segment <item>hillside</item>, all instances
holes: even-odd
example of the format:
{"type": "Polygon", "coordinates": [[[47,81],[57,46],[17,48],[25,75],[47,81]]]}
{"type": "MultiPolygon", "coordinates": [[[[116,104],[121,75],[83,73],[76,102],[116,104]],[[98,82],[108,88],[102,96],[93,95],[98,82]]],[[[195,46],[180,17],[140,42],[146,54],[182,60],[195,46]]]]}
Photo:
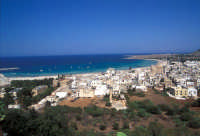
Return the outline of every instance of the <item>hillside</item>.
{"type": "Polygon", "coordinates": [[[190,54],[196,56],[200,56],[200,49],[198,49],[198,50],[190,54]]]}

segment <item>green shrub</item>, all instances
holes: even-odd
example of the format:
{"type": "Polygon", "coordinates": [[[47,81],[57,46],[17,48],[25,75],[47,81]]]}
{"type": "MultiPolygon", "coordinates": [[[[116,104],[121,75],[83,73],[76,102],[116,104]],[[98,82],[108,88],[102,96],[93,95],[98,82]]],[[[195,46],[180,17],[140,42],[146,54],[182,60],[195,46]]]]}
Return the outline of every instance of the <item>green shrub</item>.
{"type": "Polygon", "coordinates": [[[180,118],[176,117],[174,117],[173,120],[174,124],[175,122],[176,127],[180,127],[185,125],[184,124],[181,120],[180,118]]]}
{"type": "Polygon", "coordinates": [[[145,95],[145,93],[143,92],[137,92],[132,95],[134,95],[140,97],[144,97],[145,95]]]}
{"type": "Polygon", "coordinates": [[[191,112],[187,112],[182,114],[181,113],[180,119],[183,121],[188,121],[194,118],[193,117],[193,116],[191,112]]]}
{"type": "Polygon", "coordinates": [[[94,117],[100,116],[104,114],[104,109],[98,107],[94,105],[95,106],[86,107],[85,110],[86,112],[94,117]]]}
{"type": "Polygon", "coordinates": [[[77,116],[76,114],[76,119],[77,121],[81,121],[82,118],[80,114],[78,114],[77,116]]]}
{"type": "Polygon", "coordinates": [[[171,108],[169,108],[166,114],[172,116],[176,114],[176,112],[171,108]]]}
{"type": "Polygon", "coordinates": [[[154,114],[160,114],[161,113],[159,107],[155,106],[152,102],[153,101],[147,100],[143,100],[145,101],[138,101],[137,103],[139,108],[143,108],[144,109],[148,112],[154,114]]]}
{"type": "Polygon", "coordinates": [[[108,102],[109,102],[109,95],[105,95],[103,99],[103,101],[108,102]]]}
{"type": "Polygon", "coordinates": [[[194,118],[188,122],[187,126],[191,128],[196,128],[194,129],[200,128],[200,119],[198,118],[194,118]]]}
{"type": "Polygon", "coordinates": [[[124,122],[123,125],[123,129],[129,129],[129,123],[128,122],[124,122]]]}
{"type": "Polygon", "coordinates": [[[195,107],[200,107],[200,98],[199,98],[190,104],[192,105],[190,106],[195,107]]]}
{"type": "Polygon", "coordinates": [[[165,114],[172,116],[177,114],[180,110],[178,105],[176,104],[174,105],[173,106],[173,107],[168,109],[167,113],[165,114]]]}
{"type": "Polygon", "coordinates": [[[171,108],[167,105],[163,104],[159,104],[158,107],[161,108],[159,109],[163,111],[167,111],[171,108]]]}
{"type": "Polygon", "coordinates": [[[149,133],[150,131],[149,135],[154,136],[160,136],[162,132],[163,127],[160,123],[154,122],[150,122],[148,128],[149,133]]]}
{"type": "Polygon", "coordinates": [[[110,107],[111,105],[111,103],[110,102],[106,102],[105,106],[106,106],[110,107]]]}
{"type": "Polygon", "coordinates": [[[74,122],[72,122],[71,125],[72,128],[76,130],[78,130],[77,124],[74,122]]]}
{"type": "Polygon", "coordinates": [[[131,136],[150,136],[150,133],[147,128],[146,128],[142,126],[137,126],[133,132],[132,131],[131,136]]]}
{"type": "Polygon", "coordinates": [[[121,132],[117,132],[117,136],[127,136],[125,133],[121,132]]]}
{"type": "Polygon", "coordinates": [[[131,101],[128,105],[128,109],[131,110],[133,110],[138,109],[138,105],[136,101],[132,102],[131,101]]]}
{"type": "Polygon", "coordinates": [[[129,88],[127,91],[130,96],[133,96],[134,94],[135,91],[136,93],[136,89],[134,87],[133,89],[129,88]]]}
{"type": "Polygon", "coordinates": [[[116,121],[112,126],[114,130],[118,130],[119,129],[119,125],[116,121]]]}
{"type": "Polygon", "coordinates": [[[154,114],[160,114],[161,112],[159,108],[160,107],[155,106],[151,105],[153,106],[149,106],[147,109],[147,112],[154,114]]]}
{"type": "Polygon", "coordinates": [[[190,104],[185,104],[179,111],[179,113],[190,112],[189,105],[190,104]]]}
{"type": "Polygon", "coordinates": [[[101,130],[105,130],[106,129],[106,125],[102,124],[99,126],[100,131],[101,130]]]}
{"type": "Polygon", "coordinates": [[[136,112],[132,111],[128,113],[128,118],[131,119],[135,119],[136,117],[136,112]]]}
{"type": "Polygon", "coordinates": [[[139,109],[137,113],[138,116],[141,117],[148,117],[150,115],[143,109],[139,109]]]}
{"type": "Polygon", "coordinates": [[[160,93],[157,89],[153,89],[153,90],[156,94],[160,94],[160,93]]]}

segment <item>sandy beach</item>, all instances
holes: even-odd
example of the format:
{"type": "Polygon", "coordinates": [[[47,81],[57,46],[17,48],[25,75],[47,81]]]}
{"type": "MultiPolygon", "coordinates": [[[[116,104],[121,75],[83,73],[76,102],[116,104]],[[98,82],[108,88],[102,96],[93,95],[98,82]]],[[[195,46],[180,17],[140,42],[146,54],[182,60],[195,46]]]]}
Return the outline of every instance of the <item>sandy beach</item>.
{"type": "MultiPolygon", "coordinates": [[[[58,77],[58,75],[51,75],[47,76],[43,76],[29,77],[6,77],[10,83],[13,80],[39,80],[51,78],[55,78],[54,79],[58,77]]],[[[129,56],[123,59],[138,59],[153,60],[157,61],[157,64],[154,65],[159,65],[160,62],[161,64],[161,60],[157,59],[150,58],[152,57],[158,56],[171,55],[169,54],[158,54],[160,55],[156,54],[158,55],[139,55],[129,56]]],[[[85,76],[96,75],[94,74],[98,75],[102,73],[103,72],[93,72],[89,73],[85,73],[69,74],[64,74],[67,75],[73,76],[71,75],[78,76],[83,76],[81,77],[85,76]]],[[[146,66],[142,67],[132,68],[132,70],[139,70],[139,71],[145,68],[149,68],[151,66],[146,66]]],[[[129,69],[125,69],[123,70],[116,70],[119,71],[126,71],[129,69]]]]}
{"type": "MultiPolygon", "coordinates": [[[[59,76],[57,75],[54,75],[50,76],[44,76],[30,77],[7,77],[9,81],[16,80],[40,80],[44,79],[53,78],[55,79],[59,76]]],[[[81,77],[94,75],[98,75],[102,73],[103,72],[93,72],[95,73],[91,72],[93,73],[87,73],[73,74],[66,74],[64,75],[75,76],[81,76],[81,77]]],[[[139,71],[143,69],[150,68],[150,66],[146,66],[148,67],[144,67],[132,68],[132,70],[137,70],[139,71]]],[[[118,71],[122,71],[120,72],[127,71],[128,71],[128,69],[124,69],[126,70],[116,70],[118,71]]],[[[161,61],[159,60],[155,60],[159,62],[155,65],[158,65],[161,61]]]]}
{"type": "Polygon", "coordinates": [[[54,76],[44,76],[30,77],[7,77],[9,81],[16,80],[41,80],[47,78],[55,78],[59,77],[56,75],[52,75],[54,76]]]}
{"type": "Polygon", "coordinates": [[[165,58],[169,56],[176,55],[174,54],[153,54],[149,55],[129,55],[123,59],[141,59],[152,60],[156,60],[161,58],[165,58]]]}

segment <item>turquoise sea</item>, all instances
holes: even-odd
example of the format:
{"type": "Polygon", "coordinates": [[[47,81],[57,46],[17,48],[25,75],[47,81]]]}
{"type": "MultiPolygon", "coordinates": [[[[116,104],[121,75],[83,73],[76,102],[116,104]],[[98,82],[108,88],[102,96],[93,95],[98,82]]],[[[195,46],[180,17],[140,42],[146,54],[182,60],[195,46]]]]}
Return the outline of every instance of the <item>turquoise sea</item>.
{"type": "Polygon", "coordinates": [[[144,67],[153,65],[157,63],[157,61],[151,60],[137,60],[123,59],[127,56],[124,54],[113,54],[111,55],[77,55],[55,56],[46,56],[24,57],[4,57],[0,58],[0,73],[4,74],[7,77],[26,77],[51,75],[64,74],[88,73],[95,72],[102,72],[106,71],[110,67],[118,69],[118,70],[127,69],[130,67],[135,68],[140,67],[144,67]]]}

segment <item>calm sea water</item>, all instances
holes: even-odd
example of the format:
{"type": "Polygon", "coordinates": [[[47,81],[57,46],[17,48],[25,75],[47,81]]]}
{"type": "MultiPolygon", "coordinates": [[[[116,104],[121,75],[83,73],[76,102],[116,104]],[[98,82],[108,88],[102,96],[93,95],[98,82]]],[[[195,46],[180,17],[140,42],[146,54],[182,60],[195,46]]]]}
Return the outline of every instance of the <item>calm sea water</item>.
{"type": "Polygon", "coordinates": [[[24,77],[29,76],[38,76],[62,74],[88,73],[93,72],[102,72],[106,71],[110,67],[118,69],[127,69],[130,67],[134,68],[148,66],[158,63],[156,61],[150,60],[132,60],[124,59],[125,55],[73,55],[67,56],[52,56],[30,57],[18,57],[0,58],[0,73],[1,73],[8,77],[15,77],[20,76],[24,77]],[[3,68],[19,68],[17,69],[1,69],[3,68]]]}

